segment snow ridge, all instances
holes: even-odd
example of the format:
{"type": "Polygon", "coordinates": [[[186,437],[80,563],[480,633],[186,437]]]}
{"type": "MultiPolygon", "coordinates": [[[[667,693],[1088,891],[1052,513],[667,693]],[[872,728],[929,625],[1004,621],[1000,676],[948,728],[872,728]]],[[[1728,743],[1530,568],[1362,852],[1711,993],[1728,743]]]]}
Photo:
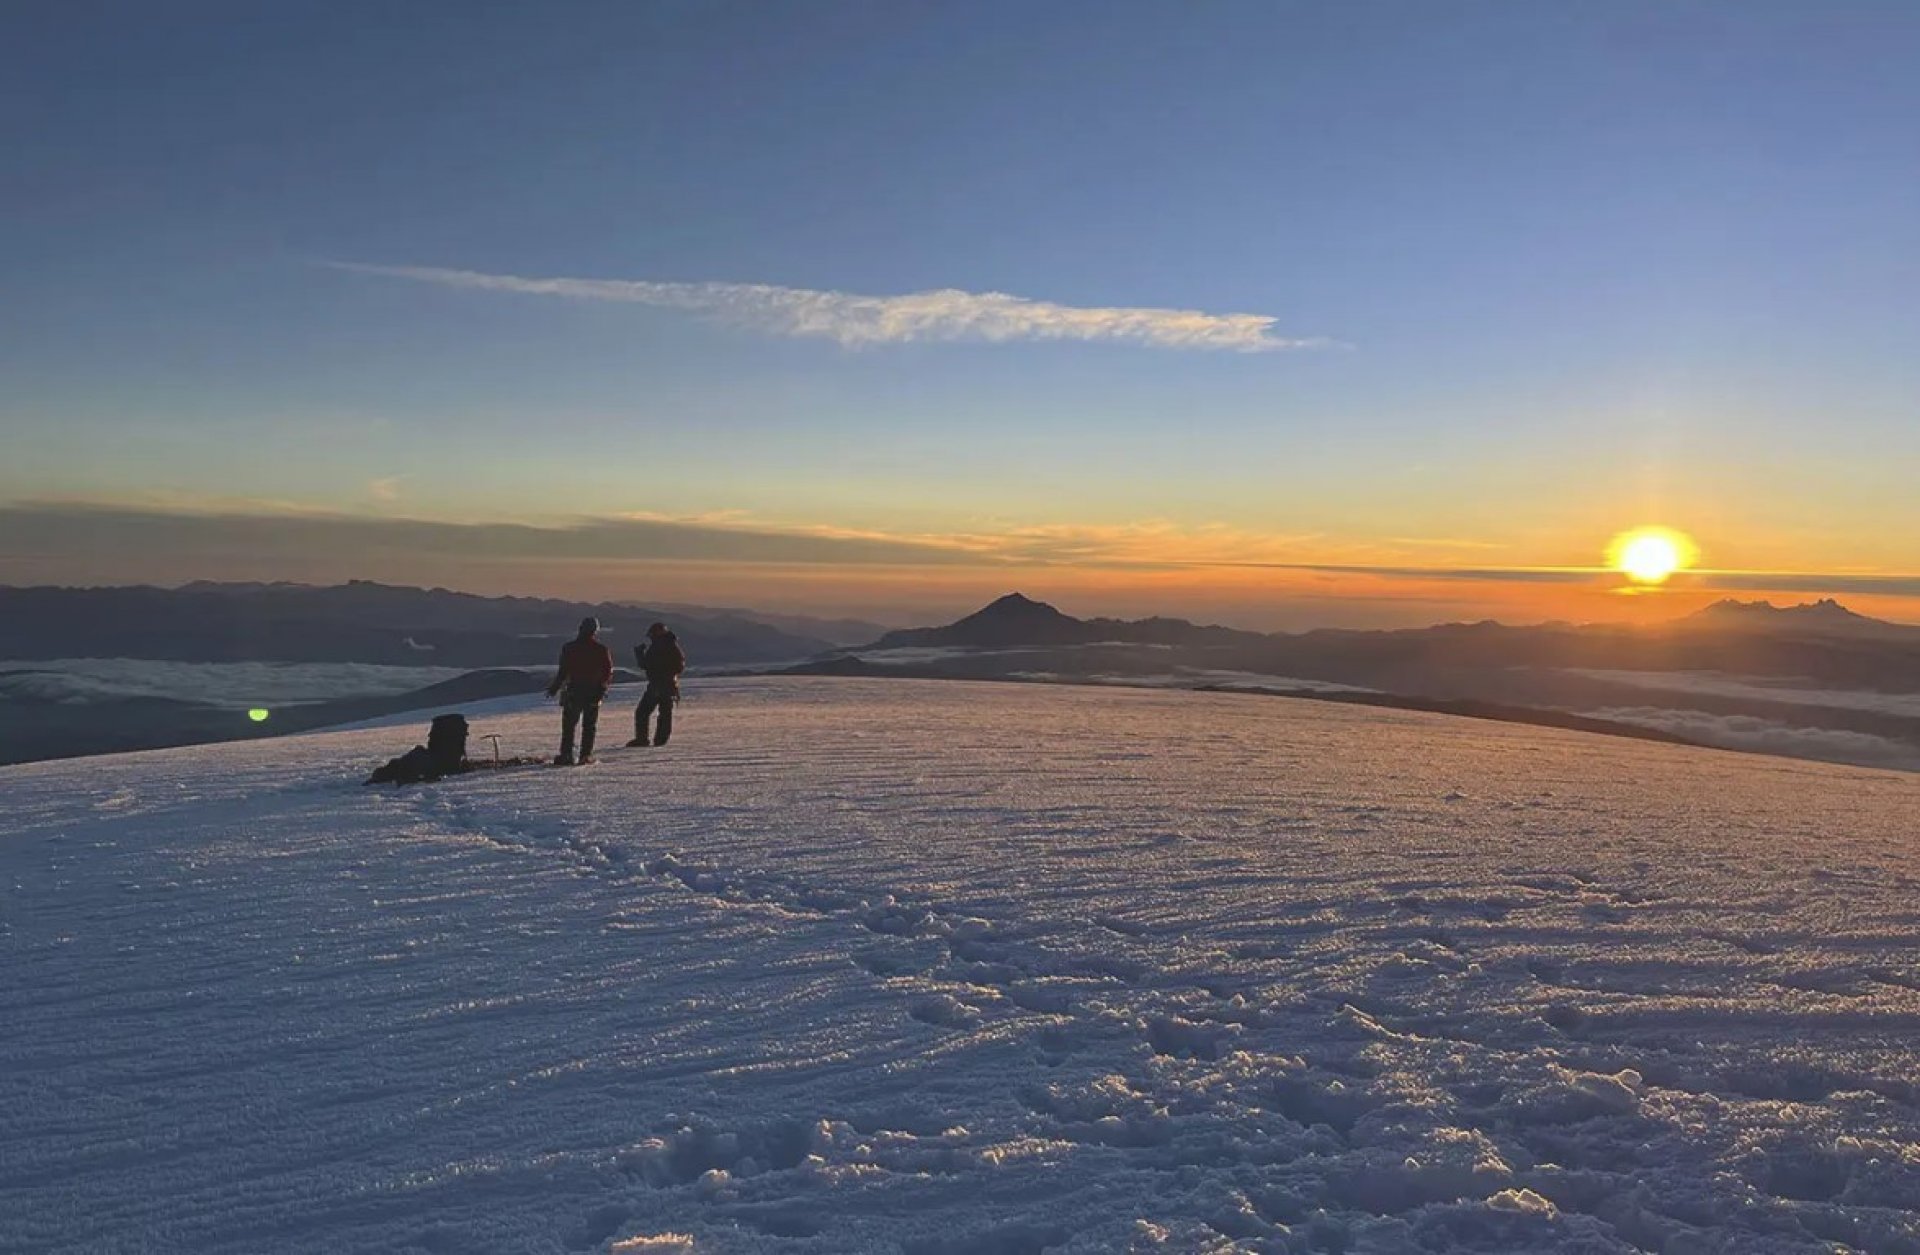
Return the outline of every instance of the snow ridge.
{"type": "MultiPolygon", "coordinates": [[[[1920,1250],[1920,972],[1907,778],[1391,711],[1209,695],[879,681],[745,680],[703,686],[670,750],[614,755],[588,771],[498,773],[405,792],[360,790],[347,782],[394,739],[380,731],[8,770],[0,860],[7,981],[0,993],[0,1193],[0,1249],[1038,1252],[1042,1250],[1920,1250]]],[[[550,735],[545,711],[488,722],[529,749],[550,735]]]]}

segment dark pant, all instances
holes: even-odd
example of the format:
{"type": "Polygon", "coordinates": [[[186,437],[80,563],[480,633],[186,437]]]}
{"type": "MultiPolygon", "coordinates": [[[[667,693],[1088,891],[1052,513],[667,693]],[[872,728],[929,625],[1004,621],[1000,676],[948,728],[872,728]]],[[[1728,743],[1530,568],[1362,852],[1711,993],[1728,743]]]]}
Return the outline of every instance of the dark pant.
{"type": "Polygon", "coordinates": [[[671,735],[673,711],[678,695],[674,687],[649,683],[636,710],[635,739],[642,742],[649,742],[649,718],[656,709],[659,713],[657,732],[651,739],[653,745],[666,745],[671,735]]]}
{"type": "Polygon", "coordinates": [[[563,710],[561,756],[570,758],[573,754],[576,724],[580,732],[580,756],[584,758],[592,755],[596,737],[598,716],[602,695],[597,686],[569,686],[563,697],[563,710]]]}

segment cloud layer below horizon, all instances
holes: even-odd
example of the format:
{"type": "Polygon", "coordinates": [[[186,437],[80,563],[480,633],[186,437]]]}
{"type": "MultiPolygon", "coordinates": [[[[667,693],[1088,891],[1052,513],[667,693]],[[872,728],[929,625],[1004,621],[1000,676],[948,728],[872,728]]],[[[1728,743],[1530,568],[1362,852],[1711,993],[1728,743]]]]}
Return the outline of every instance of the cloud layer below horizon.
{"type": "Polygon", "coordinates": [[[1003,293],[940,289],[889,297],[761,284],[525,277],[446,268],[328,262],[335,269],[464,289],[643,305],[688,311],[734,326],[790,337],[830,339],[846,347],[941,341],[1111,341],[1165,349],[1268,352],[1328,347],[1333,343],[1323,338],[1292,338],[1276,334],[1274,316],[1148,307],[1081,307],[1031,299],[1003,293]]]}

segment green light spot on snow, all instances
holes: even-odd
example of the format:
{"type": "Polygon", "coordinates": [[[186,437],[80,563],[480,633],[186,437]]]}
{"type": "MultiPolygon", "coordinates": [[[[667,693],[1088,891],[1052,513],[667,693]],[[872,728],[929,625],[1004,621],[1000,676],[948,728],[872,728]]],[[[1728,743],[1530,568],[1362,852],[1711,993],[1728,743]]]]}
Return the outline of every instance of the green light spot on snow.
{"type": "Polygon", "coordinates": [[[266,721],[269,718],[270,712],[267,708],[253,708],[248,711],[248,717],[253,721],[257,723],[266,721]]]}

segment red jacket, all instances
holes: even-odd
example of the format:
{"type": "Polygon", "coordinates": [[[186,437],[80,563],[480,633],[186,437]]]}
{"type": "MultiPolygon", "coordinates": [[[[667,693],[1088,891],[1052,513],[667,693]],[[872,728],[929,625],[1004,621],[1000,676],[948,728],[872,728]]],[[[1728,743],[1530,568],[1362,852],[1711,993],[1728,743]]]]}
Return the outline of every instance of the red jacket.
{"type": "Polygon", "coordinates": [[[580,638],[568,642],[561,650],[557,679],[557,685],[591,684],[604,688],[610,685],[613,674],[613,658],[608,647],[596,639],[580,638]]]}

